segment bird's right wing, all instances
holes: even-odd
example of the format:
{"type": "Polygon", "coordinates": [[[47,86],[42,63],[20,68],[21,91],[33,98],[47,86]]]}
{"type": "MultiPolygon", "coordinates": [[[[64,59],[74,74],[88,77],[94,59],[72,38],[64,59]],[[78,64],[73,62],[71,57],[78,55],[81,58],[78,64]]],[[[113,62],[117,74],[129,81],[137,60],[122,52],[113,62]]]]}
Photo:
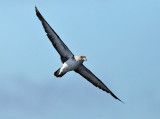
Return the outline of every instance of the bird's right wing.
{"type": "Polygon", "coordinates": [[[88,69],[83,65],[83,64],[79,66],[75,71],[75,72],[80,74],[80,75],[86,79],[95,86],[103,90],[103,91],[107,91],[106,92],[111,94],[115,99],[117,99],[122,102],[119,98],[114,95],[107,87],[108,86],[104,86],[106,85],[100,80],[88,69]]]}
{"type": "Polygon", "coordinates": [[[40,21],[41,21],[47,35],[54,47],[60,55],[61,57],[62,62],[64,62],[70,58],[74,56],[73,55],[72,53],[68,48],[63,42],[60,38],[56,33],[50,26],[43,17],[40,13],[36,7],[35,8],[36,14],[40,21]]]}

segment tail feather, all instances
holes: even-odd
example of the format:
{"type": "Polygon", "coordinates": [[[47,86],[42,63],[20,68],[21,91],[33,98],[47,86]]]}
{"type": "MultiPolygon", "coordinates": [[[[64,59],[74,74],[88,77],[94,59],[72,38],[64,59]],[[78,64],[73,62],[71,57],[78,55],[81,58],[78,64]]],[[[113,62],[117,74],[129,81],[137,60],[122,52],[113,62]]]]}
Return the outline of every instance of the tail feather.
{"type": "Polygon", "coordinates": [[[54,71],[54,75],[57,77],[61,77],[65,74],[67,73],[63,73],[59,74],[60,72],[60,67],[55,73],[54,71]]]}

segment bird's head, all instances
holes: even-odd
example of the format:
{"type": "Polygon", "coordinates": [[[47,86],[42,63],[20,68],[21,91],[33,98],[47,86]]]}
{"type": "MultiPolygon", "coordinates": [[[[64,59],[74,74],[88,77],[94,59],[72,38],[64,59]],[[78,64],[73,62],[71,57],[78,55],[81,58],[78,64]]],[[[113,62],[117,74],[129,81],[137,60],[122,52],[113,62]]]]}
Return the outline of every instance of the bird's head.
{"type": "Polygon", "coordinates": [[[83,61],[87,61],[86,56],[80,55],[81,60],[83,61]]]}
{"type": "Polygon", "coordinates": [[[86,56],[80,55],[79,56],[75,56],[75,60],[78,61],[87,61],[86,56]]]}

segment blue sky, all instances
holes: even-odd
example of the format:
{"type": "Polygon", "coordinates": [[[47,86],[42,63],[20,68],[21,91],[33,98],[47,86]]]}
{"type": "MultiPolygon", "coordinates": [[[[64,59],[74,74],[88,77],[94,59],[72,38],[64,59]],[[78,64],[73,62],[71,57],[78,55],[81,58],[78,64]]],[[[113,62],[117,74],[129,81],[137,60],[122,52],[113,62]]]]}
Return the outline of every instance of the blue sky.
{"type": "Polygon", "coordinates": [[[0,30],[0,67],[0,118],[3,119],[54,119],[62,119],[66,118],[70,119],[74,118],[79,119],[107,119],[143,119],[141,118],[150,119],[159,119],[160,103],[160,72],[160,14],[160,0],[154,0],[83,0],[79,1],[67,0],[30,0],[26,1],[16,0],[12,1],[6,0],[0,2],[1,25],[0,30]],[[53,74],[61,65],[58,54],[52,46],[45,33],[40,22],[36,16],[34,8],[36,5],[43,16],[75,55],[85,55],[89,61],[83,63],[112,90],[112,92],[125,102],[125,105],[116,100],[111,96],[92,85],[79,75],[71,71],[62,78],[56,78],[53,74]]]}

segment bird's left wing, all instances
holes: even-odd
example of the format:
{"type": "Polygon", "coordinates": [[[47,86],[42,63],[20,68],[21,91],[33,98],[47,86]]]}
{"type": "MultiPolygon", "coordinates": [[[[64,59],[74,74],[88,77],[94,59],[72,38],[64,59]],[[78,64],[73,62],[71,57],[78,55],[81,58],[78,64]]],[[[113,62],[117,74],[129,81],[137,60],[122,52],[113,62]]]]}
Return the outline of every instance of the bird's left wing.
{"type": "Polygon", "coordinates": [[[86,79],[95,86],[103,90],[103,91],[107,91],[106,92],[111,94],[115,99],[117,99],[122,102],[119,98],[114,95],[107,87],[108,86],[104,86],[106,85],[100,80],[88,69],[83,65],[83,64],[79,66],[75,71],[75,72],[80,74],[80,75],[86,79]]]}
{"type": "Polygon", "coordinates": [[[60,55],[61,57],[62,62],[64,62],[70,58],[74,56],[73,55],[71,51],[69,49],[63,42],[60,38],[56,33],[50,26],[43,17],[38,10],[36,6],[35,8],[36,14],[40,21],[41,21],[46,33],[52,44],[60,55]]]}

